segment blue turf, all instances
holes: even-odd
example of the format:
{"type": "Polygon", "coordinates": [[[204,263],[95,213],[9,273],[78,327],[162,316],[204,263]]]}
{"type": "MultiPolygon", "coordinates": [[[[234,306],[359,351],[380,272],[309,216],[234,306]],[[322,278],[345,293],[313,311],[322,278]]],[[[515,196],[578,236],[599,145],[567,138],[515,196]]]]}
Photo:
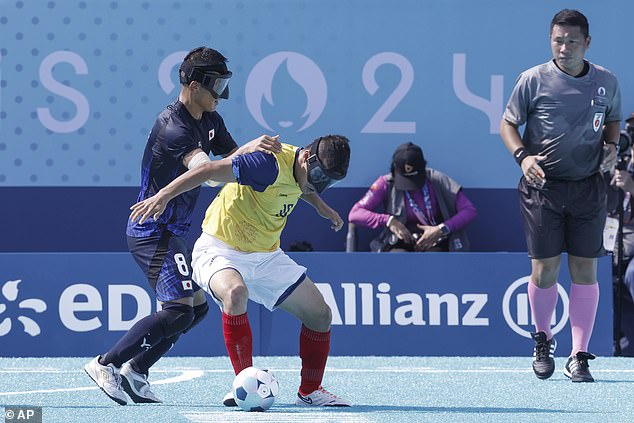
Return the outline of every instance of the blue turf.
{"type": "Polygon", "coordinates": [[[222,397],[229,391],[233,377],[228,358],[201,358],[169,357],[161,360],[150,374],[150,382],[185,375],[185,381],[154,385],[153,391],[164,400],[165,404],[118,406],[96,388],[81,369],[88,358],[0,358],[0,405],[42,405],[44,422],[100,422],[109,423],[139,421],[157,422],[396,422],[634,422],[634,358],[599,358],[591,363],[591,370],[597,382],[593,384],[572,384],[562,373],[565,358],[558,358],[556,374],[546,382],[536,379],[532,373],[529,358],[361,357],[330,357],[323,386],[355,403],[353,408],[333,409],[296,407],[294,403],[299,377],[299,359],[295,357],[256,357],[253,365],[272,370],[279,380],[281,393],[272,408],[264,413],[251,413],[225,408],[221,403],[222,397]]]}

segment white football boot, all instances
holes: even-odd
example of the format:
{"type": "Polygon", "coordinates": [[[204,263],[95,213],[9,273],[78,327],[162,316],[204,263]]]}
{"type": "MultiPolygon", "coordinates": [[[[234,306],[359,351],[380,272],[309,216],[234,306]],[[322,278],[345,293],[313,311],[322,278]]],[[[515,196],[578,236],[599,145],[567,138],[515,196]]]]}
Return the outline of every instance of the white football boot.
{"type": "Polygon", "coordinates": [[[162,403],[162,401],[151,391],[149,382],[148,382],[146,374],[136,372],[128,362],[125,362],[121,368],[120,373],[122,378],[121,383],[122,386],[125,391],[135,403],[162,403]]]}
{"type": "Polygon", "coordinates": [[[223,405],[227,407],[237,407],[237,403],[236,402],[233,395],[233,391],[230,391],[224,396],[223,401],[223,405]]]}
{"type": "Polygon", "coordinates": [[[84,366],[84,370],[104,393],[114,401],[121,405],[127,405],[127,398],[125,393],[121,387],[121,377],[119,373],[119,369],[111,363],[105,366],[100,364],[98,360],[101,356],[97,356],[84,366]]]}
{"type": "Polygon", "coordinates": [[[334,395],[322,387],[305,396],[298,392],[296,401],[296,405],[301,406],[319,406],[342,407],[350,407],[352,404],[348,401],[334,395]]]}

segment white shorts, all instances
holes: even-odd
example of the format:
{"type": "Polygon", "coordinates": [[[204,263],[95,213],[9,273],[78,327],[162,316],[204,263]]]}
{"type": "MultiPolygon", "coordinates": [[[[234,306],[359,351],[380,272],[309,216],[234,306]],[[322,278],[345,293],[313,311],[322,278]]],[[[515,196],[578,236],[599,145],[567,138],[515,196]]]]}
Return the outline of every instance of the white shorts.
{"type": "Polygon", "coordinates": [[[214,274],[221,270],[230,268],[235,270],[240,274],[248,289],[250,299],[272,311],[282,296],[288,296],[305,277],[306,268],[297,264],[280,249],[272,252],[240,252],[216,238],[203,232],[194,245],[192,256],[193,279],[204,290],[211,295],[215,302],[222,308],[222,304],[213,294],[209,286],[209,282],[214,274]]]}

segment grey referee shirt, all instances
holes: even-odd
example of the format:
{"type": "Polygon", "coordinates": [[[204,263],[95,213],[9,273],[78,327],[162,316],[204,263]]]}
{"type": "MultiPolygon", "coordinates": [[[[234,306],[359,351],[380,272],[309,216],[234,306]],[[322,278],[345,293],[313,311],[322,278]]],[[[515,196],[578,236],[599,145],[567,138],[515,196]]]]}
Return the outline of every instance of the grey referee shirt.
{"type": "Polygon", "coordinates": [[[518,127],[527,124],[522,139],[526,148],[531,155],[542,155],[548,158],[541,163],[547,179],[578,180],[588,177],[599,171],[599,166],[603,158],[602,147],[602,128],[606,122],[621,121],[621,98],[617,80],[611,72],[600,66],[588,62],[590,71],[580,77],[573,77],[560,70],[552,60],[527,70],[519,76],[502,118],[518,127]]]}

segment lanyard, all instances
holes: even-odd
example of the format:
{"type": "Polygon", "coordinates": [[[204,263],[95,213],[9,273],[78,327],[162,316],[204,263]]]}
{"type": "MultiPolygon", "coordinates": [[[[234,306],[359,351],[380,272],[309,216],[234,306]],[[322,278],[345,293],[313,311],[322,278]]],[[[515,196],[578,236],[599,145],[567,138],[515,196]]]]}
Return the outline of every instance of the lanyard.
{"type": "Polygon", "coordinates": [[[425,208],[427,212],[426,216],[418,206],[411,196],[407,190],[405,194],[412,210],[416,216],[423,224],[427,224],[430,226],[436,226],[436,222],[433,215],[431,201],[430,193],[428,188],[426,184],[422,188],[423,199],[425,204],[425,208]]]}

